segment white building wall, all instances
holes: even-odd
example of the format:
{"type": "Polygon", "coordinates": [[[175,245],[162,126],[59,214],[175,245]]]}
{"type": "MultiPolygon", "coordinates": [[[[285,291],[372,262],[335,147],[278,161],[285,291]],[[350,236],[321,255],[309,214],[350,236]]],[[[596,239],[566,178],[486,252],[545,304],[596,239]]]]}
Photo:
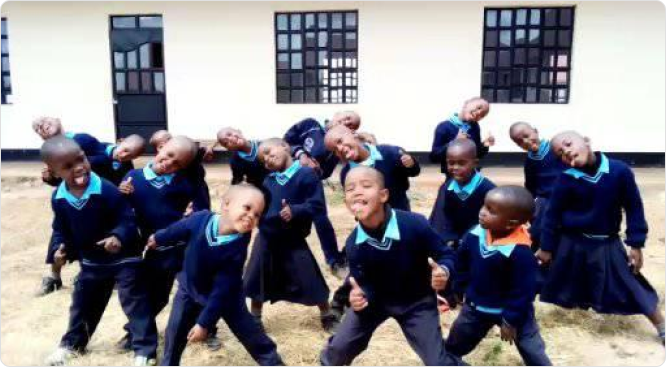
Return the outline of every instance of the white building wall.
{"type": "MultiPolygon", "coordinates": [[[[239,126],[248,136],[260,138],[282,135],[291,124],[306,116],[325,117],[340,109],[357,109],[363,117],[363,130],[374,132],[381,142],[399,144],[410,150],[429,151],[435,125],[458,109],[466,98],[480,94],[481,61],[484,6],[544,5],[544,2],[347,2],[234,2],[222,3],[200,2],[65,2],[9,2],[2,5],[2,16],[8,17],[10,58],[13,87],[13,104],[0,106],[0,142],[2,149],[37,148],[41,142],[31,130],[31,120],[40,115],[60,115],[68,130],[88,132],[106,141],[114,140],[108,15],[161,13],[164,18],[164,45],[169,129],[201,139],[211,139],[219,127],[227,125],[239,126]],[[273,17],[275,11],[326,10],[359,10],[359,103],[355,105],[287,105],[275,103],[275,61],[273,17]]],[[[591,136],[596,148],[618,152],[663,152],[665,148],[665,56],[666,28],[664,6],[658,2],[558,2],[553,5],[576,5],[573,46],[571,95],[569,105],[493,104],[490,115],[481,123],[483,131],[492,131],[497,137],[496,151],[517,151],[506,134],[510,124],[518,119],[535,123],[545,136],[564,129],[575,129],[591,136]]]]}

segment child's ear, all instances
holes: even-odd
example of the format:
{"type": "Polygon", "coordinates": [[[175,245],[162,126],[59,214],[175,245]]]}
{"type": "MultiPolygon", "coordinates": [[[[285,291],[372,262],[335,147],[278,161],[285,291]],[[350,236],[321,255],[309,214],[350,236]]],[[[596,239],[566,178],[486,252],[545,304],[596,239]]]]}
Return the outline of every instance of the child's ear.
{"type": "Polygon", "coordinates": [[[380,202],[383,204],[387,202],[388,202],[389,197],[389,193],[388,189],[384,188],[379,191],[380,198],[380,202]]]}

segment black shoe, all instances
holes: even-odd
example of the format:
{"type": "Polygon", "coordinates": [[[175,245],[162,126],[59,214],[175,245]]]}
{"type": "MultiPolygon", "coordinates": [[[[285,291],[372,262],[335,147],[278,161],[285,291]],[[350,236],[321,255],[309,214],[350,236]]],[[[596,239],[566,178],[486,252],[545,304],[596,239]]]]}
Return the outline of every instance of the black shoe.
{"type": "Polygon", "coordinates": [[[62,280],[49,276],[42,278],[41,286],[36,295],[39,296],[43,296],[49,294],[62,288],[62,280]]]}
{"type": "Polygon", "coordinates": [[[205,344],[210,351],[217,351],[221,349],[223,345],[221,339],[216,335],[209,335],[205,341],[205,344]]]}
{"type": "Polygon", "coordinates": [[[132,350],[132,346],[131,337],[129,333],[127,333],[117,342],[116,343],[116,348],[121,351],[123,352],[127,352],[132,350]]]}
{"type": "Polygon", "coordinates": [[[340,323],[340,319],[336,316],[336,314],[332,312],[330,312],[324,315],[321,315],[321,321],[323,329],[327,332],[331,334],[334,334],[337,330],[338,327],[340,323]]]}

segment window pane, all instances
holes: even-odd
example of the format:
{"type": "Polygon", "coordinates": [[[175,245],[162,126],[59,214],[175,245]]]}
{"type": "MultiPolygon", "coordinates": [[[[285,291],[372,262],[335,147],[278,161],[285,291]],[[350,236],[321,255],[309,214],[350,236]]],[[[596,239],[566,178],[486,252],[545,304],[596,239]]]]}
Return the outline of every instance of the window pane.
{"type": "Polygon", "coordinates": [[[490,10],[486,11],[486,26],[489,27],[496,27],[497,25],[497,11],[493,10],[490,10]]]}
{"type": "Polygon", "coordinates": [[[314,48],[317,46],[316,37],[314,32],[310,32],[306,33],[306,47],[310,48],[314,48]]]}
{"type": "Polygon", "coordinates": [[[154,16],[150,17],[140,17],[139,20],[139,26],[143,28],[162,28],[162,17],[157,16],[154,16]]]}
{"type": "Polygon", "coordinates": [[[523,48],[518,48],[514,50],[514,64],[519,65],[524,65],[526,62],[526,50],[523,48]]]}
{"type": "Polygon", "coordinates": [[[500,103],[507,103],[510,101],[510,97],[509,90],[507,89],[498,89],[497,92],[497,97],[496,101],[500,103]]]}
{"type": "Polygon", "coordinates": [[[281,14],[277,16],[277,29],[281,31],[285,31],[288,30],[288,15],[286,14],[281,14]]]}
{"type": "Polygon", "coordinates": [[[4,20],[4,18],[1,22],[1,30],[0,35],[6,36],[7,34],[8,36],[7,24],[7,20],[4,20]]]}
{"type": "Polygon", "coordinates": [[[557,72],[556,76],[555,83],[560,86],[564,86],[568,85],[568,72],[557,72]]]}
{"type": "Polygon", "coordinates": [[[117,68],[125,68],[125,54],[122,52],[114,52],[114,67],[117,68]]]}
{"type": "Polygon", "coordinates": [[[332,16],[331,25],[333,29],[342,29],[342,13],[333,13],[332,16]]]}
{"type": "Polygon", "coordinates": [[[2,77],[2,82],[3,86],[2,87],[6,90],[11,90],[11,77],[6,75],[2,77]]]}
{"type": "Polygon", "coordinates": [[[324,31],[323,32],[319,32],[318,37],[318,46],[321,47],[327,47],[328,42],[328,33],[324,31]]]}
{"type": "Polygon", "coordinates": [[[530,45],[539,45],[540,43],[540,31],[537,29],[530,29],[529,34],[529,41],[530,45]]]}
{"type": "Polygon", "coordinates": [[[557,67],[562,68],[568,68],[569,66],[569,51],[560,51],[558,52],[557,63],[557,67]]]}
{"type": "Polygon", "coordinates": [[[321,66],[328,66],[328,55],[327,51],[319,51],[318,60],[318,65],[321,66]]]}
{"type": "Polygon", "coordinates": [[[139,47],[140,58],[140,66],[142,69],[149,68],[151,64],[151,61],[150,48],[149,44],[144,44],[139,47]]]}
{"type": "Polygon", "coordinates": [[[316,65],[316,52],[314,51],[307,51],[306,53],[305,62],[305,66],[308,67],[315,67],[316,65]]]}
{"type": "Polygon", "coordinates": [[[552,47],[555,46],[556,32],[557,31],[551,30],[547,30],[545,31],[544,32],[544,46],[548,47],[552,47]]]}
{"type": "Polygon", "coordinates": [[[528,64],[533,65],[539,65],[540,61],[540,53],[538,48],[530,48],[528,52],[528,64]]]}
{"type": "Polygon", "coordinates": [[[495,76],[496,76],[494,72],[483,72],[482,80],[482,84],[485,86],[493,86],[496,84],[496,80],[495,76]]]}
{"type": "Polygon", "coordinates": [[[289,103],[290,101],[290,91],[288,90],[278,90],[277,95],[278,103],[289,103]]]}
{"type": "Polygon", "coordinates": [[[136,69],[137,67],[137,52],[135,51],[131,51],[127,53],[127,68],[132,69],[136,69]]]}
{"type": "Polygon", "coordinates": [[[486,67],[495,67],[496,63],[495,58],[495,51],[485,51],[484,53],[484,57],[483,66],[486,67]]]}
{"type": "Polygon", "coordinates": [[[543,86],[551,86],[553,83],[553,77],[554,73],[545,71],[542,71],[541,73],[540,84],[543,86]]]}
{"type": "Polygon", "coordinates": [[[507,27],[512,25],[512,11],[510,10],[502,10],[500,14],[500,26],[507,27]]]}
{"type": "Polygon", "coordinates": [[[305,85],[308,86],[316,86],[317,82],[317,74],[316,70],[306,70],[305,73],[305,85]]]}
{"type": "Polygon", "coordinates": [[[355,49],[357,48],[357,44],[356,33],[354,32],[348,32],[346,33],[345,34],[345,48],[348,49],[355,49]]]}
{"type": "Polygon", "coordinates": [[[499,51],[499,67],[510,67],[511,65],[511,56],[510,51],[499,51]]]}
{"type": "Polygon", "coordinates": [[[507,31],[509,30],[505,31],[501,31],[500,34],[500,46],[506,47],[510,47],[511,45],[511,31],[507,31]]]}
{"type": "Polygon", "coordinates": [[[553,26],[557,25],[557,9],[546,9],[544,10],[545,24],[547,26],[553,26]]]}
{"type": "Polygon", "coordinates": [[[342,33],[332,33],[331,40],[333,50],[334,49],[341,49],[343,48],[343,44],[342,33]]]}
{"type": "Polygon", "coordinates": [[[5,56],[6,57],[2,57],[2,62],[1,69],[4,73],[5,72],[10,70],[9,60],[9,57],[5,56]]]}
{"type": "Polygon", "coordinates": [[[278,50],[287,50],[288,48],[288,35],[286,34],[279,34],[277,40],[277,45],[278,50]]]}
{"type": "Polygon", "coordinates": [[[137,72],[129,72],[127,76],[128,80],[128,85],[127,90],[135,92],[139,90],[139,73],[137,72]]]}
{"type": "Polygon", "coordinates": [[[291,50],[300,50],[302,46],[302,41],[301,34],[292,34],[291,37],[291,50]]]}
{"type": "Polygon", "coordinates": [[[156,72],[153,74],[154,84],[154,88],[156,92],[159,92],[164,93],[165,89],[165,86],[164,73],[160,72],[156,72]]]}
{"type": "Polygon", "coordinates": [[[291,23],[291,29],[292,31],[301,29],[301,14],[292,14],[290,15],[291,23]]]}
{"type": "MultiPolygon", "coordinates": [[[[538,80],[538,68],[530,68],[528,69],[527,78],[527,83],[530,84],[537,84],[538,80]]],[[[536,96],[536,91],[535,94],[536,96]]]]}
{"type": "Polygon", "coordinates": [[[544,50],[542,56],[542,66],[545,67],[551,67],[549,68],[555,67],[555,51],[551,50],[544,50]]]}
{"type": "Polygon", "coordinates": [[[509,71],[499,71],[497,75],[497,86],[502,87],[507,87],[511,85],[511,72],[509,71]]]}
{"type": "Polygon", "coordinates": [[[135,17],[113,17],[112,20],[112,27],[115,28],[135,28],[135,17]]]}
{"type": "Polygon", "coordinates": [[[552,99],[552,90],[550,89],[546,89],[542,88],[540,91],[540,95],[539,100],[541,103],[550,103],[552,99]]]}
{"type": "Polygon", "coordinates": [[[151,67],[156,68],[162,68],[164,67],[163,58],[163,47],[162,43],[151,43],[150,46],[151,49],[152,63],[151,67]]]}
{"type": "Polygon", "coordinates": [[[328,74],[328,70],[327,70],[323,69],[325,70],[319,70],[318,77],[318,84],[323,85],[328,85],[329,83],[328,74]]]}
{"type": "Polygon", "coordinates": [[[568,100],[568,90],[566,89],[557,89],[556,95],[555,102],[560,103],[566,103],[568,100]]]}
{"type": "Polygon", "coordinates": [[[331,59],[330,63],[331,68],[342,68],[344,60],[343,59],[343,53],[341,52],[332,52],[331,55],[331,59]]]}
{"type": "Polygon", "coordinates": [[[318,27],[321,28],[327,28],[328,26],[328,14],[326,13],[322,13],[318,14],[318,27]]]}
{"type": "Polygon", "coordinates": [[[292,53],[291,56],[291,69],[293,69],[297,70],[302,69],[302,54],[300,53],[292,53]]]}
{"type": "Polygon", "coordinates": [[[530,12],[530,24],[533,25],[540,25],[541,22],[540,11],[539,9],[531,9],[530,12]]]}
{"type": "Polygon", "coordinates": [[[286,73],[278,73],[277,76],[277,86],[282,88],[286,88],[290,87],[290,74],[286,73]]]}
{"type": "Polygon", "coordinates": [[[493,91],[492,89],[482,89],[481,97],[490,102],[495,102],[493,91]]]}
{"type": "Polygon", "coordinates": [[[305,92],[305,102],[308,103],[315,103],[316,101],[316,89],[314,88],[307,88],[305,92]]]}
{"type": "Polygon", "coordinates": [[[142,91],[145,92],[151,92],[152,90],[152,76],[150,72],[143,72],[141,73],[141,77],[142,91]]]}
{"type": "Polygon", "coordinates": [[[567,30],[560,30],[558,33],[558,45],[561,47],[567,47],[571,46],[571,31],[567,30]]]}
{"type": "Polygon", "coordinates": [[[521,68],[517,68],[512,70],[512,84],[517,85],[521,85],[525,83],[525,69],[521,68]]]}
{"type": "Polygon", "coordinates": [[[305,28],[309,30],[310,29],[314,29],[315,27],[315,14],[310,13],[305,16],[305,28]]]}
{"type": "Polygon", "coordinates": [[[355,52],[346,52],[345,55],[345,67],[348,68],[356,68],[357,66],[357,53],[355,52]]]}
{"type": "Polygon", "coordinates": [[[303,90],[292,90],[291,93],[291,102],[294,103],[303,103],[303,90]]]}
{"type": "Polygon", "coordinates": [[[125,73],[119,72],[115,73],[116,92],[124,92],[125,90],[125,73]]]}
{"type": "Polygon", "coordinates": [[[527,21],[527,9],[518,9],[516,13],[516,25],[526,25],[527,21]]]}
{"type": "Polygon", "coordinates": [[[328,88],[324,87],[319,89],[320,97],[320,101],[323,103],[329,103],[330,101],[328,88]]]}
{"type": "Polygon", "coordinates": [[[278,55],[278,69],[284,70],[289,69],[289,54],[285,53],[281,53],[279,54],[278,55]]]}
{"type": "Polygon", "coordinates": [[[525,90],[521,87],[515,87],[511,89],[511,102],[518,103],[523,102],[524,98],[525,90]]]}
{"type": "Polygon", "coordinates": [[[515,44],[518,45],[524,45],[526,41],[526,30],[524,29],[517,29],[515,32],[515,44]]]}
{"type": "Polygon", "coordinates": [[[526,90],[526,99],[525,97],[526,102],[536,102],[537,100],[537,88],[531,87],[527,87],[526,90]]]}
{"type": "Polygon", "coordinates": [[[291,86],[294,87],[303,87],[303,74],[301,73],[292,73],[291,76],[291,86]]]}
{"type": "Polygon", "coordinates": [[[357,25],[356,13],[353,13],[349,12],[351,13],[346,13],[346,28],[355,28],[357,25]]]}
{"type": "Polygon", "coordinates": [[[563,9],[560,9],[560,26],[564,26],[568,27],[572,25],[573,18],[572,15],[572,10],[567,8],[563,9]]]}
{"type": "Polygon", "coordinates": [[[488,47],[497,47],[498,42],[497,37],[498,39],[498,32],[496,31],[486,31],[485,36],[485,46],[488,47]]]}
{"type": "Polygon", "coordinates": [[[2,39],[0,42],[0,50],[2,54],[7,54],[9,53],[8,46],[8,40],[6,39],[2,39]]]}

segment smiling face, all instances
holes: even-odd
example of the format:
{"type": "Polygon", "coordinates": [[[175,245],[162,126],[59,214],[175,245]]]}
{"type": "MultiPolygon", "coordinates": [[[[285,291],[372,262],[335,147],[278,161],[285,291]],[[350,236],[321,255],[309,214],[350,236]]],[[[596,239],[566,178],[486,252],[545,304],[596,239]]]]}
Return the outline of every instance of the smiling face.
{"type": "Polygon", "coordinates": [[[247,141],[242,134],[240,130],[232,128],[223,128],[218,132],[217,137],[219,143],[223,147],[229,151],[237,151],[243,148],[247,145],[247,141]]]}
{"type": "Polygon", "coordinates": [[[368,167],[356,167],[350,171],[346,178],[344,190],[345,190],[345,203],[348,209],[362,224],[367,225],[371,222],[373,218],[382,213],[385,204],[389,198],[389,191],[384,187],[383,178],[379,172],[372,168],[368,167]]]}
{"type": "Polygon", "coordinates": [[[325,145],[327,150],[331,151],[340,159],[344,161],[350,161],[359,162],[363,160],[363,152],[365,149],[360,141],[351,130],[343,126],[337,126],[330,129],[325,136],[325,145]]]}
{"type": "Polygon", "coordinates": [[[174,137],[165,144],[158,152],[153,162],[152,168],[156,174],[161,175],[174,173],[188,166],[194,157],[194,152],[195,146],[193,142],[187,138],[183,137],[174,137]]]}
{"type": "Polygon", "coordinates": [[[528,124],[519,122],[512,125],[510,129],[510,136],[513,141],[520,147],[525,151],[537,152],[539,149],[541,141],[537,130],[528,124]]]}
{"type": "Polygon", "coordinates": [[[77,146],[74,148],[60,149],[56,151],[45,160],[48,166],[56,176],[63,179],[69,190],[76,191],[82,191],[86,189],[90,180],[91,167],[83,151],[77,146]]]}
{"type": "Polygon", "coordinates": [[[488,113],[490,108],[489,103],[485,100],[481,98],[474,98],[464,103],[460,116],[463,121],[473,122],[477,122],[484,118],[488,113]]]}
{"type": "Polygon", "coordinates": [[[572,167],[579,168],[591,164],[594,159],[594,154],[590,145],[589,139],[575,132],[570,131],[559,134],[552,139],[551,146],[552,151],[561,158],[564,163],[572,167]]]}
{"type": "Polygon", "coordinates": [[[469,182],[475,172],[478,165],[478,160],[476,157],[476,149],[473,143],[469,140],[465,139],[460,141],[454,141],[447,150],[446,160],[448,172],[455,181],[462,184],[469,182]]]}
{"type": "Polygon", "coordinates": [[[62,134],[63,130],[62,125],[60,119],[56,118],[48,117],[43,117],[36,119],[33,123],[33,130],[44,140],[54,137],[58,135],[62,134]]]}
{"type": "Polygon", "coordinates": [[[260,190],[254,187],[244,186],[246,187],[232,187],[223,199],[222,212],[224,218],[229,221],[232,231],[238,233],[249,233],[256,227],[264,210],[265,204],[264,197],[260,190]]]}
{"type": "Polygon", "coordinates": [[[114,151],[115,158],[120,162],[130,162],[138,157],[143,153],[145,146],[145,140],[137,135],[130,135],[117,145],[114,151]]]}
{"type": "Polygon", "coordinates": [[[269,139],[261,144],[259,148],[259,158],[263,163],[267,170],[274,172],[280,172],[286,170],[292,163],[290,146],[280,139],[269,139]]]}

